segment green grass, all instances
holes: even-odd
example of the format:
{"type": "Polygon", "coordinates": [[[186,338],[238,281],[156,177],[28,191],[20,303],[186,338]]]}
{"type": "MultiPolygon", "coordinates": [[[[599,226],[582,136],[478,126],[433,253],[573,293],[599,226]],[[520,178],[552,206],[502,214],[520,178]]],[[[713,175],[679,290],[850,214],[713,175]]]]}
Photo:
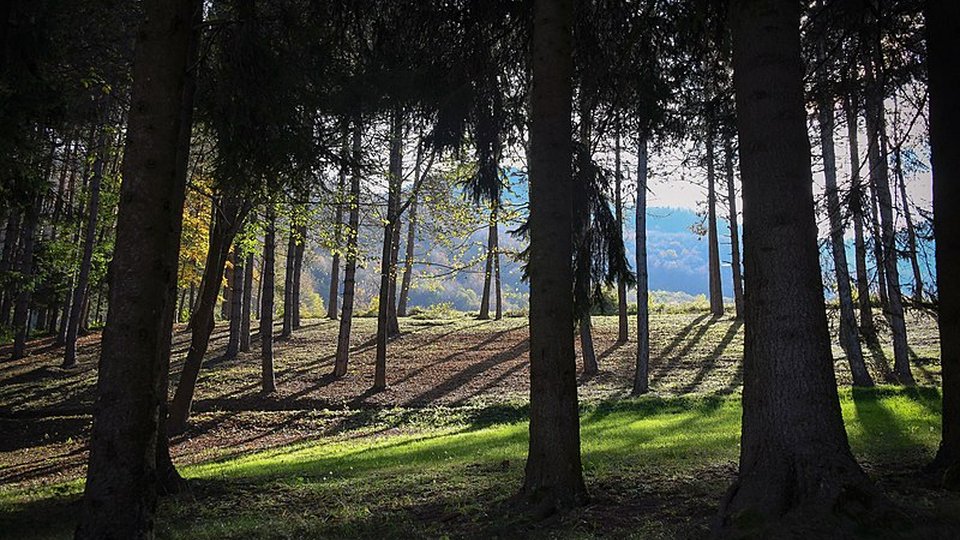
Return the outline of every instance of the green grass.
{"type": "MultiPolygon", "coordinates": [[[[700,535],[735,468],[741,412],[739,398],[735,395],[601,401],[581,407],[581,430],[584,470],[597,504],[546,525],[531,525],[511,509],[507,499],[519,487],[527,442],[526,406],[506,404],[457,415],[441,408],[390,415],[382,433],[363,432],[355,437],[327,438],[184,468],[183,473],[194,481],[193,492],[161,501],[157,526],[160,538],[281,538],[362,536],[397,537],[487,536],[521,530],[534,535],[589,536],[614,533],[641,536],[700,535]],[[640,503],[653,506],[642,513],[633,508],[640,503]]],[[[841,403],[852,447],[859,460],[872,464],[919,463],[931,456],[940,439],[939,393],[933,389],[842,390],[841,403]]],[[[0,490],[0,536],[23,538],[69,537],[83,484],[76,482],[30,489],[0,490]]],[[[923,505],[925,510],[947,515],[960,509],[957,497],[923,505]]]]}

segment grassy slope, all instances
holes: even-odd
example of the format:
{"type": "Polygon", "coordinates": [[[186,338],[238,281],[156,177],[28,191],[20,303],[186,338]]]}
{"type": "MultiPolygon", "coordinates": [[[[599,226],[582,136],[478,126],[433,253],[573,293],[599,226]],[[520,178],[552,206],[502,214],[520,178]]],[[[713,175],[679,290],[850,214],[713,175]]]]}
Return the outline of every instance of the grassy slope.
{"type": "MultiPolygon", "coordinates": [[[[354,536],[420,536],[513,534],[519,530],[535,535],[589,536],[614,533],[646,537],[704,535],[719,496],[735,470],[740,414],[738,397],[707,396],[596,402],[585,406],[582,413],[582,442],[585,470],[595,503],[561,520],[529,525],[511,511],[507,499],[520,482],[526,446],[525,406],[504,404],[459,417],[446,417],[442,409],[395,417],[394,426],[388,420],[380,433],[365,432],[356,438],[321,439],[186,468],[185,474],[194,479],[193,493],[163,500],[159,517],[160,538],[272,538],[354,536]]],[[[912,487],[898,478],[933,454],[939,439],[939,394],[931,389],[899,390],[843,391],[842,407],[854,451],[892,496],[925,521],[960,515],[960,497],[912,487]]],[[[74,522],[79,481],[29,490],[0,491],[0,536],[31,538],[68,536],[74,522]]]]}

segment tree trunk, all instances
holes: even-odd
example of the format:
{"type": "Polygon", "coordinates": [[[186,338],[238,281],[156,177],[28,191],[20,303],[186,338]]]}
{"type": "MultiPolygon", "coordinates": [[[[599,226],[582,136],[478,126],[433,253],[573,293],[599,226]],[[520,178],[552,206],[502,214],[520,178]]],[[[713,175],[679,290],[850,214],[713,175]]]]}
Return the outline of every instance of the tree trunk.
{"type": "MultiPolygon", "coordinates": [[[[883,243],[880,222],[877,191],[873,181],[874,171],[880,167],[884,166],[878,152],[872,152],[868,151],[868,159],[870,170],[870,192],[872,247],[873,247],[878,293],[880,304],[885,316],[889,319],[888,304],[887,281],[885,273],[883,243]]],[[[868,148],[872,144],[868,139],[868,148]]]]}
{"type": "Polygon", "coordinates": [[[327,317],[332,320],[337,320],[338,304],[338,295],[340,284],[339,274],[343,232],[343,205],[346,199],[344,191],[346,186],[348,142],[346,133],[344,132],[341,151],[341,158],[343,162],[340,168],[337,191],[335,218],[335,233],[334,240],[335,246],[333,250],[329,293],[328,296],[327,317]]]}
{"type": "Polygon", "coordinates": [[[571,168],[572,42],[573,0],[535,0],[533,26],[533,64],[530,137],[530,256],[529,267],[530,289],[530,435],[522,494],[538,514],[545,515],[581,504],[588,498],[582,474],[573,334],[572,256],[573,220],[573,181],[571,168]]]}
{"type": "Polygon", "coordinates": [[[591,295],[592,283],[592,219],[587,186],[586,171],[591,167],[592,151],[591,145],[592,115],[586,93],[581,90],[580,97],[580,141],[583,147],[579,169],[581,177],[574,179],[574,237],[577,245],[576,260],[576,275],[574,281],[574,292],[578,313],[578,331],[580,339],[584,375],[592,375],[598,373],[599,367],[592,337],[591,295]]]}
{"type": "Polygon", "coordinates": [[[930,124],[930,140],[932,151],[934,222],[934,233],[936,245],[937,283],[940,303],[938,321],[941,353],[943,394],[942,413],[942,441],[931,469],[948,473],[943,476],[947,487],[956,490],[960,485],[960,405],[960,283],[956,278],[960,273],[960,214],[956,211],[960,203],[960,147],[956,127],[960,121],[960,111],[953,102],[958,90],[955,74],[956,59],[960,53],[957,37],[960,33],[960,4],[947,0],[928,0],[926,6],[930,124]]]}
{"type": "Polygon", "coordinates": [[[503,316],[502,287],[501,274],[498,232],[498,228],[494,230],[494,273],[495,295],[495,320],[501,320],[503,316]]]}
{"type": "Polygon", "coordinates": [[[861,162],[859,152],[857,111],[849,94],[844,97],[844,107],[846,116],[849,151],[850,155],[851,177],[850,210],[853,218],[858,300],[858,306],[860,314],[860,331],[870,339],[877,334],[873,316],[869,277],[867,269],[867,252],[864,234],[864,206],[865,196],[860,175],[861,162]]]}
{"type": "Polygon", "coordinates": [[[636,228],[635,235],[637,284],[637,346],[634,379],[632,394],[637,395],[643,394],[649,391],[649,359],[650,355],[649,334],[648,266],[647,261],[646,230],[646,219],[648,172],[648,142],[642,135],[638,145],[637,183],[635,217],[636,228]]]}
{"type": "MultiPolygon", "coordinates": [[[[883,258],[882,263],[886,279],[887,300],[886,309],[893,337],[894,361],[894,370],[900,383],[906,385],[914,385],[915,381],[910,370],[907,337],[897,263],[897,255],[894,220],[888,170],[885,158],[888,154],[886,144],[882,89],[883,85],[882,78],[871,77],[871,66],[867,66],[868,87],[867,114],[867,129],[872,153],[877,154],[876,166],[871,172],[873,186],[877,194],[883,247],[883,258]]],[[[882,70],[881,66],[877,65],[877,71],[882,70]]]]}
{"type": "Polygon", "coordinates": [[[97,393],[81,519],[76,539],[123,538],[152,538],[156,497],[156,453],[159,412],[163,401],[161,372],[165,366],[164,354],[176,281],[181,217],[187,179],[177,165],[180,134],[184,126],[184,93],[195,18],[201,7],[197,0],[146,3],[134,55],[132,101],[128,121],[114,257],[111,266],[110,300],[98,373],[97,393]]]}
{"type": "Polygon", "coordinates": [[[229,326],[228,342],[225,354],[225,358],[235,358],[239,352],[240,348],[240,342],[242,314],[244,291],[243,287],[244,283],[244,276],[243,255],[238,252],[238,246],[234,245],[230,258],[232,263],[232,269],[230,273],[230,280],[228,284],[231,290],[230,300],[231,299],[229,326]]]}
{"type": "Polygon", "coordinates": [[[741,265],[740,243],[734,167],[734,154],[732,138],[732,134],[727,134],[724,139],[724,154],[729,216],[729,223],[731,242],[731,264],[732,270],[736,317],[740,321],[743,317],[744,310],[743,301],[743,285],[741,265]]]}
{"type": "Polygon", "coordinates": [[[276,219],[275,213],[272,203],[268,203],[267,222],[263,251],[264,269],[262,276],[263,288],[259,335],[261,343],[261,356],[262,390],[266,394],[273,393],[276,389],[273,352],[273,340],[274,336],[273,323],[275,288],[275,241],[276,219]]]}
{"type": "Polygon", "coordinates": [[[26,356],[26,344],[29,332],[29,320],[32,289],[33,263],[36,239],[36,228],[39,222],[42,203],[42,195],[37,195],[28,209],[23,225],[20,243],[22,247],[18,270],[21,282],[17,288],[14,306],[13,319],[14,341],[12,353],[12,359],[18,359],[26,356]]]}
{"type": "MultiPolygon", "coordinates": [[[[617,225],[621,232],[623,229],[623,214],[622,191],[621,164],[621,147],[619,126],[618,125],[615,137],[615,150],[614,154],[615,160],[615,214],[617,225]]],[[[627,287],[625,282],[619,279],[617,284],[618,306],[618,343],[627,343],[629,336],[628,312],[627,299],[627,287]]]]}
{"type": "Polygon", "coordinates": [[[844,239],[844,226],[837,183],[836,162],[833,134],[835,126],[834,116],[835,110],[833,97],[828,90],[819,92],[817,105],[820,130],[820,141],[824,164],[824,172],[831,245],[840,311],[839,339],[850,366],[854,386],[873,386],[873,381],[865,365],[858,334],[846,255],[846,247],[844,239]]]}
{"type": "Polygon", "coordinates": [[[64,358],[61,367],[67,369],[77,366],[77,340],[82,312],[83,299],[89,289],[89,278],[92,265],[92,257],[95,246],[99,212],[99,201],[105,160],[107,151],[107,128],[109,113],[109,104],[104,103],[104,121],[97,139],[97,157],[93,167],[93,172],[89,186],[89,197],[87,209],[87,221],[85,226],[83,250],[77,279],[72,295],[72,301],[66,335],[64,358]]]}
{"type": "Polygon", "coordinates": [[[906,227],[907,237],[907,250],[912,269],[914,281],[913,300],[919,303],[923,301],[924,285],[918,257],[917,242],[916,233],[910,208],[910,202],[907,194],[904,176],[902,166],[902,149],[898,147],[895,153],[895,166],[896,178],[903,207],[903,214],[906,227]]]}
{"type": "Polygon", "coordinates": [[[388,338],[393,338],[399,336],[400,332],[397,308],[397,288],[399,255],[400,235],[402,224],[399,211],[401,187],[397,186],[397,196],[395,218],[392,229],[390,273],[388,300],[388,338]]]}
{"type": "Polygon", "coordinates": [[[0,303],[0,325],[5,327],[9,325],[15,294],[12,294],[13,288],[7,277],[9,272],[13,269],[16,259],[16,252],[20,227],[21,210],[18,206],[13,206],[7,219],[2,256],[0,260],[0,276],[5,280],[0,303]]]}
{"type": "Polygon", "coordinates": [[[721,503],[717,534],[724,536],[829,536],[850,525],[843,520],[866,518],[848,512],[862,508],[878,511],[879,495],[851,455],[842,419],[833,368],[820,269],[800,53],[800,4],[789,0],[733,0],[729,17],[733,35],[733,58],[744,210],[745,325],[743,411],[739,477],[721,503]]]}
{"type": "Polygon", "coordinates": [[[289,338],[292,334],[293,321],[294,289],[295,262],[297,247],[295,228],[291,222],[285,262],[283,307],[283,315],[280,338],[284,339],[289,338]]]}
{"type": "Polygon", "coordinates": [[[402,166],[401,157],[403,117],[401,111],[395,110],[391,119],[390,154],[388,185],[387,215],[384,227],[383,245],[381,259],[376,346],[375,374],[373,390],[378,391],[386,388],[386,357],[387,341],[391,333],[390,326],[390,289],[393,275],[392,268],[394,230],[397,224],[402,166]]]}
{"type": "Polygon", "coordinates": [[[493,273],[494,243],[497,225],[495,221],[495,212],[491,211],[488,227],[486,258],[484,270],[484,281],[481,298],[480,309],[478,319],[485,320],[489,319],[491,289],[493,273]]]}
{"type": "Polygon", "coordinates": [[[350,348],[350,339],[354,302],[355,279],[358,243],[359,210],[362,140],[362,127],[360,118],[356,117],[353,121],[352,150],[352,165],[351,184],[349,201],[350,209],[346,234],[346,263],[344,274],[342,309],[338,337],[337,349],[333,374],[336,378],[344,376],[347,372],[350,348]]]}
{"type": "Polygon", "coordinates": [[[715,154],[712,119],[708,119],[706,142],[706,149],[708,194],[708,240],[709,296],[711,312],[714,317],[721,317],[724,311],[722,285],[720,269],[719,244],[716,207],[717,202],[716,189],[715,154]]]}
{"type": "MultiPolygon", "coordinates": [[[[404,317],[407,316],[407,307],[412,277],[412,271],[414,252],[416,240],[417,207],[418,205],[418,194],[415,189],[411,194],[411,199],[408,218],[408,226],[405,251],[404,271],[402,279],[397,308],[398,316],[404,317]]],[[[419,167],[419,157],[416,174],[418,179],[420,174],[419,167]]]]}
{"type": "Polygon", "coordinates": [[[253,274],[253,268],[256,261],[253,252],[246,254],[246,261],[244,268],[242,303],[242,309],[240,325],[239,348],[241,352],[250,352],[251,348],[251,330],[250,325],[252,302],[253,274]]]}
{"type": "Polygon", "coordinates": [[[305,225],[301,225],[297,227],[297,236],[299,240],[297,244],[294,262],[293,293],[292,298],[292,326],[294,331],[301,327],[301,308],[300,304],[301,292],[302,271],[307,235],[307,230],[305,225]]]}
{"type": "Polygon", "coordinates": [[[244,220],[249,209],[248,203],[231,193],[222,195],[219,208],[214,210],[215,218],[209,241],[209,247],[200,288],[199,298],[190,322],[191,334],[191,341],[173,400],[170,406],[168,429],[171,434],[182,432],[186,427],[189,417],[197,381],[204,357],[208,349],[210,337],[214,328],[214,314],[224,273],[226,260],[232,243],[244,220]]]}

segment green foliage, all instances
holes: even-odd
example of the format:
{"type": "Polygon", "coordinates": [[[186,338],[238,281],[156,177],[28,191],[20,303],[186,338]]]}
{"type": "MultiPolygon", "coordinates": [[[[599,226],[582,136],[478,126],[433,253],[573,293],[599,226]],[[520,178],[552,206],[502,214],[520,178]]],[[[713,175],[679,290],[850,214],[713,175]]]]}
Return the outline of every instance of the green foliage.
{"type": "Polygon", "coordinates": [[[466,315],[462,312],[454,309],[452,303],[448,302],[440,302],[427,307],[415,307],[410,310],[410,316],[415,319],[422,320],[450,320],[462,318],[466,315]]]}

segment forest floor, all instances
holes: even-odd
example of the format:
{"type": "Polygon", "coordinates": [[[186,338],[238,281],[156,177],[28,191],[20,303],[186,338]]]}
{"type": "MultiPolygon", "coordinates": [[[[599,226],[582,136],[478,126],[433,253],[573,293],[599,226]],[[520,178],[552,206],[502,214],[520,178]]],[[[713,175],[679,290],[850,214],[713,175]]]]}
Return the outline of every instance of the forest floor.
{"type": "MultiPolygon", "coordinates": [[[[734,475],[739,437],[742,325],[729,317],[713,318],[703,313],[655,313],[652,317],[651,397],[628,399],[636,342],[616,343],[616,317],[594,317],[599,375],[580,378],[584,464],[592,502],[566,517],[531,524],[510,511],[509,494],[519,486],[526,446],[526,406],[528,385],[526,320],[480,321],[467,317],[443,320],[401,319],[403,336],[389,343],[387,391],[372,394],[375,319],[355,319],[349,375],[336,381],[330,377],[337,327],[334,321],[312,320],[276,347],[277,393],[265,397],[259,390],[259,360],[257,352],[221,359],[227,329],[217,327],[198,386],[190,429],[172,441],[173,458],[193,484],[188,494],[163,499],[158,519],[159,536],[170,538],[365,536],[575,536],[700,537],[707,532],[719,498],[734,475]]],[[[76,517],[94,389],[99,336],[93,333],[80,343],[80,369],[60,370],[59,351],[42,339],[32,343],[34,354],[22,360],[0,362],[0,537],[68,537],[76,517]]],[[[853,449],[872,477],[920,523],[916,537],[929,536],[934,527],[959,525],[960,496],[935,490],[916,472],[934,453],[939,437],[939,357],[935,322],[916,314],[909,321],[911,357],[919,388],[842,391],[842,404],[853,449]]],[[[888,340],[865,347],[876,381],[888,381],[891,352],[888,340]]],[[[181,327],[175,337],[172,391],[190,337],[181,327]]],[[[841,385],[849,384],[849,369],[838,347],[836,369],[841,385]]]]}

